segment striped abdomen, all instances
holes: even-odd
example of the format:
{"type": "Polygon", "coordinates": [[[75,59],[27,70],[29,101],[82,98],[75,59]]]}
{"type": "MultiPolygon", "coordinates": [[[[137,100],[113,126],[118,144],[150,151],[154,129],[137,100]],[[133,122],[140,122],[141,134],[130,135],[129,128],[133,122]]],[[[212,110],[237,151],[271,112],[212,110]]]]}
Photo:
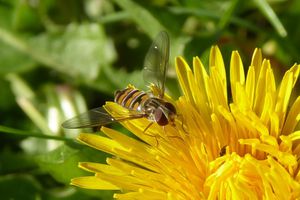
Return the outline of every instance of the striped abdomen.
{"type": "Polygon", "coordinates": [[[128,109],[133,110],[137,110],[141,111],[141,110],[143,107],[144,102],[148,99],[149,99],[149,95],[143,91],[137,89],[132,87],[128,87],[122,90],[119,90],[115,92],[115,96],[114,101],[120,105],[128,109]]]}

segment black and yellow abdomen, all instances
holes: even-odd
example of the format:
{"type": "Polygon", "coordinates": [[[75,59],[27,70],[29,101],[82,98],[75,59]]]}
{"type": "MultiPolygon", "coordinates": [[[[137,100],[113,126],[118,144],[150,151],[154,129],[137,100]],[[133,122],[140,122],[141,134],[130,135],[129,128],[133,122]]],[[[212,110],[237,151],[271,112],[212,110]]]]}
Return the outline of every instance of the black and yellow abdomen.
{"type": "Polygon", "coordinates": [[[120,105],[130,110],[135,110],[142,111],[144,103],[148,98],[149,100],[149,95],[145,92],[137,89],[133,87],[130,86],[126,88],[125,89],[116,91],[114,101],[120,105]]]}

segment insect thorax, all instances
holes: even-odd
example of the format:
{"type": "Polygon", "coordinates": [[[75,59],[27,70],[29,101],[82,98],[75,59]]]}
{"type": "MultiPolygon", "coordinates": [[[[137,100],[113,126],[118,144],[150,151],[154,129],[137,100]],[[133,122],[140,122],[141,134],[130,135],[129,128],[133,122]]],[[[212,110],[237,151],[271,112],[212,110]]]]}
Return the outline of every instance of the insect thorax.
{"type": "Polygon", "coordinates": [[[154,121],[159,124],[159,125],[164,126],[170,123],[174,123],[174,122],[176,115],[176,111],[175,107],[172,103],[165,101],[162,99],[154,97],[150,97],[150,98],[146,100],[143,106],[145,111],[145,112],[150,120],[154,121]]]}

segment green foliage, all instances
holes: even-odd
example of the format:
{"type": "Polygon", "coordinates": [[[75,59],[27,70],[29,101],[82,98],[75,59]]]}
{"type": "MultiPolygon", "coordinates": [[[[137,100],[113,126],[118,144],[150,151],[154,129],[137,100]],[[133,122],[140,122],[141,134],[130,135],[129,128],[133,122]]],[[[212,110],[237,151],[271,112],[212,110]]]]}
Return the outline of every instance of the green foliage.
{"type": "Polygon", "coordinates": [[[24,199],[33,200],[40,196],[39,191],[39,186],[37,182],[29,176],[25,175],[10,175],[8,176],[2,176],[0,179],[0,191],[2,195],[1,198],[6,199],[14,199],[19,200],[24,199]],[[18,188],[17,190],[15,189],[18,188]]]}
{"type": "Polygon", "coordinates": [[[174,61],[175,56],[182,55],[191,63],[193,56],[199,56],[207,65],[210,46],[216,44],[220,46],[227,66],[231,51],[238,49],[246,62],[245,67],[250,63],[251,55],[255,47],[261,47],[265,55],[272,58],[272,62],[276,65],[279,77],[282,68],[289,67],[300,59],[300,27],[296,24],[300,18],[300,2],[283,0],[278,1],[260,0],[247,1],[235,0],[212,0],[208,1],[190,0],[185,1],[175,0],[154,1],[116,0],[61,1],[55,0],[36,1],[0,0],[0,123],[1,138],[0,143],[0,187],[1,199],[112,199],[112,192],[100,191],[89,191],[69,186],[70,178],[86,175],[77,165],[81,161],[105,162],[106,154],[81,145],[75,142],[76,135],[82,130],[62,130],[60,124],[66,119],[91,108],[103,105],[105,101],[112,100],[114,91],[132,84],[142,89],[146,89],[141,72],[144,57],[153,38],[159,31],[166,30],[171,38],[171,54],[167,85],[168,91],[175,98],[181,95],[175,78],[174,61]]]}

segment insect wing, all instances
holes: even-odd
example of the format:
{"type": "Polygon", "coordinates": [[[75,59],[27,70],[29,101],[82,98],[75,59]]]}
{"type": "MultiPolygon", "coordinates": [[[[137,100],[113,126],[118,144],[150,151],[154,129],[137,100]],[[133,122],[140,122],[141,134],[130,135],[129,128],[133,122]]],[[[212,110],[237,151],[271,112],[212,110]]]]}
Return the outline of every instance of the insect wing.
{"type": "Polygon", "coordinates": [[[159,90],[159,96],[162,98],[164,94],[165,87],[166,73],[168,65],[170,44],[169,39],[167,32],[161,31],[156,37],[146,55],[144,63],[144,67],[143,71],[144,79],[148,84],[154,84],[159,90]]]}
{"type": "Polygon", "coordinates": [[[88,111],[72,118],[64,122],[62,125],[63,128],[71,129],[84,128],[93,127],[97,127],[115,122],[133,119],[140,118],[144,117],[144,114],[139,112],[133,111],[128,111],[128,113],[124,114],[125,113],[120,114],[114,113],[114,117],[111,116],[103,107],[99,107],[88,111]]]}

